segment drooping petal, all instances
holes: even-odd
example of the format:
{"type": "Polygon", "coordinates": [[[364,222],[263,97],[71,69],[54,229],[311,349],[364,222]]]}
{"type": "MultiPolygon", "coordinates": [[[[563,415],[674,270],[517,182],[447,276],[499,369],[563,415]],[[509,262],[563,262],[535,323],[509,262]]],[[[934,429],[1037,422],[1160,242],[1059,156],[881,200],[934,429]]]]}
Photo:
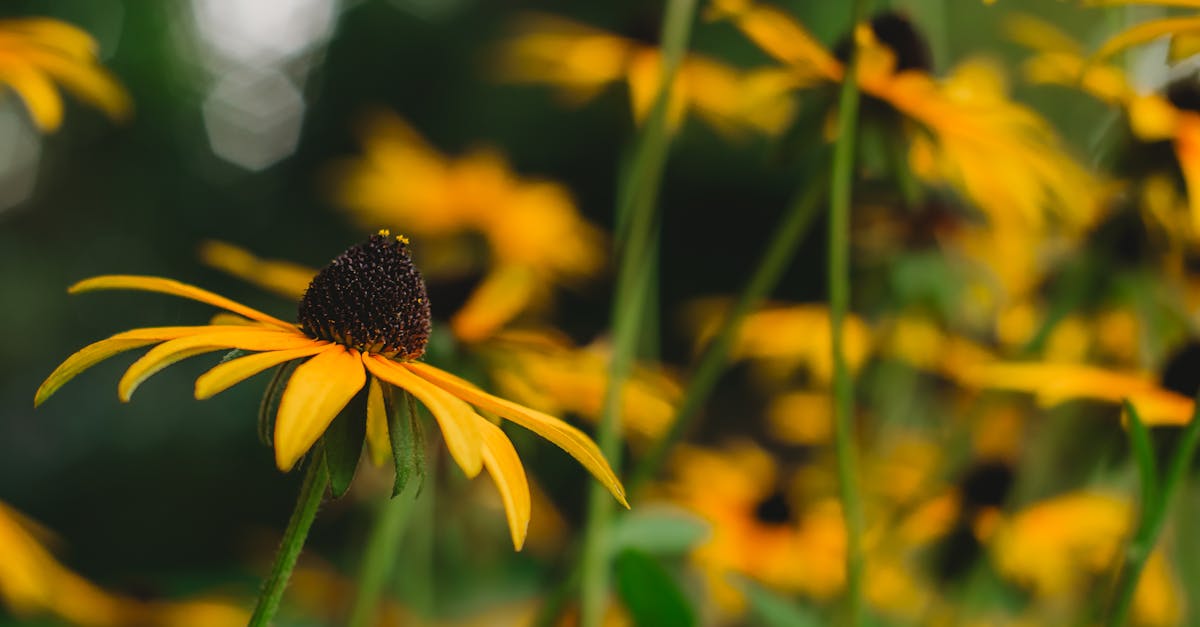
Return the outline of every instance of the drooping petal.
{"type": "Polygon", "coordinates": [[[501,495],[515,550],[521,551],[527,533],[532,507],[529,484],[521,461],[511,442],[501,429],[482,417],[477,417],[476,424],[482,438],[483,445],[482,450],[483,462],[501,495]]]}
{"type": "Polygon", "coordinates": [[[1104,44],[1094,55],[1093,60],[1101,60],[1128,48],[1149,42],[1160,37],[1167,35],[1200,31],[1200,17],[1193,16],[1171,17],[1147,21],[1129,28],[1108,39],[1104,44]]]}
{"type": "Polygon", "coordinates": [[[314,276],[317,270],[288,261],[261,259],[244,249],[224,242],[208,241],[201,245],[199,253],[203,261],[208,265],[243,280],[289,298],[300,299],[314,276]]]}
{"type": "Polygon", "coordinates": [[[212,332],[195,334],[167,341],[151,350],[132,364],[119,383],[118,390],[120,398],[127,402],[137,387],[149,377],[170,365],[192,356],[224,349],[237,349],[253,351],[270,351],[299,349],[313,345],[314,340],[296,331],[289,332],[272,329],[235,326],[231,327],[212,327],[212,332]]]}
{"type": "Polygon", "coordinates": [[[133,108],[132,101],[129,95],[117,80],[99,64],[84,63],[56,54],[35,50],[23,51],[23,57],[50,76],[57,80],[62,87],[79,98],[96,107],[114,120],[124,120],[129,118],[133,108]]]}
{"type": "Polygon", "coordinates": [[[35,407],[41,404],[59,389],[65,383],[92,366],[110,357],[125,351],[162,341],[178,338],[187,335],[212,331],[213,327],[199,326],[186,326],[182,327],[160,327],[137,329],[117,334],[107,339],[96,342],[85,347],[70,356],[51,373],[35,393],[35,407]]]}
{"type": "Polygon", "coordinates": [[[60,125],[63,114],[62,100],[53,84],[45,74],[23,63],[0,63],[0,82],[9,86],[21,99],[38,129],[44,132],[56,131],[60,125]]]}
{"type": "Polygon", "coordinates": [[[289,381],[281,400],[275,424],[274,445],[278,469],[287,472],[310,449],[337,415],[365,384],[366,376],[358,351],[336,344],[332,344],[296,369],[289,381]]]}
{"type": "Polygon", "coordinates": [[[250,355],[238,358],[219,364],[199,377],[195,384],[195,397],[199,400],[207,399],[244,380],[269,368],[292,360],[310,356],[322,351],[327,344],[320,341],[314,341],[310,345],[295,349],[275,350],[250,355]]]}
{"type": "Polygon", "coordinates": [[[594,442],[583,432],[555,417],[522,406],[484,392],[468,382],[449,373],[420,362],[405,362],[402,366],[423,379],[467,402],[517,423],[557,445],[577,460],[607,488],[619,502],[628,507],[623,486],[594,442]]]}
{"type": "Polygon", "coordinates": [[[0,42],[27,45],[33,44],[39,47],[57,52],[71,58],[86,61],[93,60],[99,49],[94,39],[84,30],[61,20],[41,17],[5,19],[2,33],[0,33],[0,42]]]}
{"type": "Polygon", "coordinates": [[[377,378],[372,377],[369,385],[367,403],[366,430],[366,440],[371,462],[378,467],[382,467],[392,455],[390,438],[388,428],[387,408],[383,396],[383,389],[377,378]]]}
{"type": "Polygon", "coordinates": [[[211,292],[177,281],[159,277],[128,275],[103,275],[81,281],[70,287],[68,292],[75,293],[108,289],[141,290],[161,293],[183,297],[215,306],[257,321],[277,326],[284,329],[295,330],[297,326],[274,317],[211,292]]]}
{"type": "Polygon", "coordinates": [[[468,477],[473,477],[481,471],[483,465],[481,447],[481,438],[475,423],[477,415],[466,402],[413,374],[397,363],[378,355],[364,355],[364,362],[372,374],[387,382],[407,390],[428,408],[438,422],[448,449],[452,456],[468,477]]]}
{"type": "Polygon", "coordinates": [[[1181,115],[1174,144],[1177,158],[1187,191],[1188,204],[1191,215],[1191,221],[1193,233],[1200,233],[1200,117],[1193,113],[1181,115]]]}

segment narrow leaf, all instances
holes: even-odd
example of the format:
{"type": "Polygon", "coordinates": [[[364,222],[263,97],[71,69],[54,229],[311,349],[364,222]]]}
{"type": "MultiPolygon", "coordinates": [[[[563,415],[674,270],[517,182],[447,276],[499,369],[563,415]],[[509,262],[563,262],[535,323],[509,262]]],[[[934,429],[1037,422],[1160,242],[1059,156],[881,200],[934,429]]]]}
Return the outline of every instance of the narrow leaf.
{"type": "Polygon", "coordinates": [[[769,627],[818,627],[825,623],[814,613],[748,579],[743,578],[736,582],[737,587],[745,594],[751,614],[757,619],[753,624],[769,627]]]}
{"type": "Polygon", "coordinates": [[[695,614],[688,600],[667,570],[648,554],[634,549],[627,549],[617,555],[614,565],[618,592],[636,627],[689,627],[697,624],[695,614]]]}
{"type": "Polygon", "coordinates": [[[401,494],[412,479],[419,483],[414,497],[419,496],[424,477],[424,439],[416,403],[412,396],[407,391],[399,390],[388,384],[383,384],[383,392],[388,418],[388,432],[391,442],[396,474],[392,494],[393,498],[401,494]]]}
{"type": "Polygon", "coordinates": [[[1135,406],[1126,398],[1123,402],[1128,417],[1131,446],[1139,474],[1141,489],[1140,497],[1142,510],[1147,511],[1156,507],[1159,497],[1159,477],[1155,455],[1151,442],[1149,432],[1135,406]]]}
{"type": "Polygon", "coordinates": [[[268,447],[273,447],[274,423],[281,397],[293,372],[302,360],[294,360],[280,365],[276,370],[266,388],[260,404],[257,423],[258,435],[261,442],[268,447]]]}
{"type": "Polygon", "coordinates": [[[347,492],[351,484],[361,456],[365,439],[365,426],[364,412],[352,402],[327,428],[323,437],[326,461],[329,470],[330,490],[334,499],[339,498],[347,492]]]}

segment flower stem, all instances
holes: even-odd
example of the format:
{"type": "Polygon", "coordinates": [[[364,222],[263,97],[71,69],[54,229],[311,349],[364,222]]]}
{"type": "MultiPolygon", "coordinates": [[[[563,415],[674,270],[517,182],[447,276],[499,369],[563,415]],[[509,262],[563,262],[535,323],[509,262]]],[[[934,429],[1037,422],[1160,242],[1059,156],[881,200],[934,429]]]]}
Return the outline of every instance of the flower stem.
{"type": "Polygon", "coordinates": [[[722,373],[733,342],[744,318],[761,300],[777,286],[788,263],[809,230],[827,188],[823,183],[807,185],[796,195],[778,226],[750,280],[740,294],[711,340],[706,346],[689,378],[682,400],[667,431],[638,463],[627,485],[630,492],[654,476],[664,463],[669,452],[688,430],[722,373]]]}
{"type": "Polygon", "coordinates": [[[415,493],[419,488],[420,481],[412,480],[402,493],[382,503],[378,511],[363,553],[363,560],[358,579],[358,586],[348,623],[349,627],[365,627],[374,624],[381,592],[391,573],[396,560],[398,547],[412,513],[415,493]]]}
{"type": "MultiPolygon", "coordinates": [[[[864,624],[863,589],[864,561],[861,542],[863,523],[857,473],[858,452],[855,442],[853,384],[846,360],[842,331],[849,304],[851,284],[849,266],[850,215],[859,102],[856,68],[858,50],[855,44],[851,50],[840,92],[837,112],[838,130],[834,151],[830,189],[829,250],[828,268],[835,431],[834,435],[836,462],[846,535],[846,604],[849,614],[849,623],[856,626],[864,624]]],[[[855,0],[852,11],[851,29],[864,20],[866,6],[865,0],[855,0]]]]}
{"type": "MultiPolygon", "coordinates": [[[[620,186],[616,213],[618,226],[617,239],[620,257],[612,314],[613,349],[601,420],[597,432],[597,443],[613,467],[619,467],[622,389],[632,365],[652,284],[650,274],[656,265],[658,213],[656,207],[659,186],[669,143],[666,112],[671,86],[686,49],[697,0],[668,0],[662,32],[662,72],[654,106],[637,139],[632,164],[620,186]]],[[[609,550],[607,545],[614,504],[600,484],[591,484],[589,506],[581,557],[581,593],[580,624],[584,627],[598,627],[602,621],[609,594],[609,550]]]]}
{"type": "Polygon", "coordinates": [[[1144,495],[1140,519],[1135,535],[1126,550],[1125,560],[1119,575],[1107,624],[1111,627],[1124,626],[1128,621],[1138,583],[1146,562],[1154,548],[1166,519],[1175,493],[1181,485],[1200,443],[1200,392],[1198,392],[1195,409],[1191,419],[1183,431],[1176,449],[1173,454],[1159,489],[1150,495],[1144,495]]]}
{"type": "Polygon", "coordinates": [[[249,627],[266,627],[277,613],[284,592],[324,495],[329,479],[324,463],[324,455],[314,451],[310,456],[308,466],[296,504],[286,529],[271,572],[261,589],[255,609],[249,623],[249,627]]]}

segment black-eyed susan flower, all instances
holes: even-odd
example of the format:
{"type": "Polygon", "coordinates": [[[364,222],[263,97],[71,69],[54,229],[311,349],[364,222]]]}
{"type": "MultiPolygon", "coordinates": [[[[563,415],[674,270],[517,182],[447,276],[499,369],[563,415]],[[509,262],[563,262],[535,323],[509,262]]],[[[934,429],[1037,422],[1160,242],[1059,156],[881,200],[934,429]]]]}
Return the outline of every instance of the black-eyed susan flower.
{"type": "Polygon", "coordinates": [[[60,563],[44,545],[49,532],[0,501],[0,552],[4,557],[0,562],[0,602],[18,616],[52,615],[69,624],[87,627],[127,627],[131,625],[142,625],[146,627],[232,627],[246,624],[248,613],[226,602],[214,599],[197,599],[185,601],[144,601],[120,595],[104,589],[60,563]]]}
{"type": "MultiPolygon", "coordinates": [[[[577,346],[560,333],[545,327],[500,328],[486,337],[474,337],[467,345],[504,396],[551,414],[573,413],[593,421],[599,420],[608,377],[608,347],[599,341],[586,346],[577,346]]],[[[650,441],[662,434],[669,425],[682,395],[680,384],[671,373],[653,364],[637,363],[624,385],[623,408],[623,428],[637,442],[650,441]]],[[[223,242],[206,242],[199,251],[204,261],[215,268],[289,298],[301,298],[316,270],[288,261],[261,259],[238,247],[223,242]]]]}
{"type": "Polygon", "coordinates": [[[606,265],[603,233],[583,218],[566,188],[558,183],[518,176],[499,152],[486,148],[456,158],[440,154],[397,116],[381,112],[368,116],[361,125],[362,157],[344,160],[333,167],[334,199],[363,224],[404,223],[416,237],[433,242],[430,256],[448,272],[484,271],[484,278],[450,322],[456,336],[468,342],[484,339],[522,313],[547,300],[556,286],[573,284],[599,273],[606,265]],[[481,237],[486,246],[477,246],[481,237]]]}
{"type": "Polygon", "coordinates": [[[62,363],[39,388],[34,401],[39,405],[67,381],[94,364],[120,352],[149,345],[155,346],[128,369],[117,387],[122,400],[128,400],[139,385],[159,370],[188,357],[232,348],[253,353],[224,361],[198,378],[194,395],[199,399],[208,398],[256,374],[285,363],[298,361],[279,399],[272,439],[278,468],[290,470],[317,442],[349,401],[367,387],[367,442],[372,449],[388,449],[386,399],[393,388],[406,391],[427,407],[438,423],[450,454],[467,476],[473,477],[486,467],[502,495],[515,547],[522,547],[530,514],[529,487],[519,457],[502,430],[471,407],[496,414],[532,430],[573,456],[625,504],[624,489],[595,444],[582,432],[556,418],[487,393],[467,381],[418,360],[424,353],[431,327],[429,304],[423,279],[411,260],[406,239],[382,232],[340,254],[312,279],[298,307],[298,324],[287,322],[207,291],[166,278],[118,275],[90,278],[71,287],[71,293],[108,289],[144,290],[180,296],[213,305],[241,318],[225,324],[134,329],[85,347],[62,363]]]}
{"type": "MultiPolygon", "coordinates": [[[[1001,575],[1029,590],[1033,596],[1034,611],[1043,610],[1039,624],[1045,624],[1046,612],[1061,611],[1063,601],[1072,598],[1080,602],[1118,561],[1120,550],[1132,530],[1135,510],[1128,500],[1098,490],[1081,490],[1066,493],[1030,504],[1019,511],[980,527],[980,533],[987,540],[992,561],[1001,575]]],[[[1146,625],[1178,625],[1184,614],[1184,601],[1163,548],[1159,546],[1150,556],[1137,587],[1133,603],[1134,621],[1146,625]]]]}
{"type": "Polygon", "coordinates": [[[128,95],[118,82],[97,62],[97,45],[90,35],[75,26],[49,18],[0,19],[0,83],[8,87],[21,99],[35,125],[43,132],[52,132],[60,126],[63,114],[63,104],[55,83],[114,119],[123,119],[130,113],[131,105],[128,95]]]}
{"type": "MultiPolygon", "coordinates": [[[[497,75],[503,81],[554,85],[568,104],[579,104],[590,100],[610,84],[626,81],[634,118],[640,123],[646,119],[654,103],[662,70],[662,55],[657,47],[559,17],[529,13],[516,21],[514,33],[500,48],[497,64],[497,75]]],[[[732,137],[749,130],[767,134],[779,133],[792,117],[794,105],[788,93],[791,83],[790,77],[773,69],[740,70],[699,54],[688,54],[682,61],[669,92],[667,106],[667,123],[670,129],[678,128],[689,112],[694,113],[717,130],[732,137]]]]}

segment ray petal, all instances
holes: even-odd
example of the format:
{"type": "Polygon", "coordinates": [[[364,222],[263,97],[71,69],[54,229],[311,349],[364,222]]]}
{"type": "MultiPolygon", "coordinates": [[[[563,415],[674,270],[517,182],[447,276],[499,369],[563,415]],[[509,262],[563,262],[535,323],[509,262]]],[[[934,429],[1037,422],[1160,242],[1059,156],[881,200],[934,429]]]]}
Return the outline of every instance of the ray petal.
{"type": "Polygon", "coordinates": [[[177,281],[159,277],[128,275],[103,275],[80,281],[69,288],[70,294],[104,289],[123,290],[138,290],[155,292],[178,296],[209,304],[248,318],[290,330],[295,330],[297,326],[274,317],[211,292],[177,281]]]}
{"type": "Polygon", "coordinates": [[[623,486],[594,442],[583,432],[557,418],[486,393],[470,383],[451,374],[421,362],[405,362],[403,367],[430,383],[471,404],[504,417],[534,432],[557,445],[577,460],[603,484],[619,502],[628,507],[623,486]]]}
{"type": "Polygon", "coordinates": [[[388,428],[387,406],[384,401],[382,385],[376,377],[372,377],[369,386],[367,402],[366,433],[366,441],[372,463],[378,467],[382,467],[392,456],[392,448],[388,428]]]}
{"type": "Polygon", "coordinates": [[[501,495],[515,550],[520,551],[524,543],[531,514],[531,500],[529,484],[521,461],[511,442],[500,428],[479,416],[475,422],[483,441],[482,453],[483,462],[501,495]]]}
{"type": "Polygon", "coordinates": [[[41,404],[67,382],[85,370],[110,357],[125,351],[162,341],[178,338],[183,336],[211,331],[213,327],[199,326],[183,326],[179,327],[157,327],[137,329],[117,334],[107,339],[96,342],[81,349],[62,362],[44,381],[35,394],[35,407],[41,404]]]}
{"type": "Polygon", "coordinates": [[[477,415],[468,404],[410,372],[397,363],[377,355],[364,355],[364,362],[372,374],[387,382],[407,390],[429,409],[437,421],[447,446],[452,456],[468,477],[473,477],[481,471],[483,465],[481,447],[481,440],[475,421],[477,415]]]}
{"type": "Polygon", "coordinates": [[[332,344],[296,369],[289,381],[281,399],[275,425],[274,442],[277,466],[282,471],[289,471],[321,436],[337,415],[362,388],[367,380],[358,351],[336,344],[332,344]]]}
{"type": "Polygon", "coordinates": [[[0,82],[8,85],[21,99],[38,129],[44,132],[51,132],[57,130],[61,123],[63,112],[63,102],[53,84],[45,74],[24,63],[8,61],[0,65],[0,82]]]}
{"type": "Polygon", "coordinates": [[[290,350],[312,346],[315,341],[297,332],[285,332],[273,329],[238,327],[214,327],[217,331],[196,334],[167,341],[152,349],[132,364],[119,383],[118,390],[120,398],[127,402],[138,386],[148,378],[168,366],[192,356],[224,349],[238,349],[252,351],[267,351],[290,350]]]}
{"type": "Polygon", "coordinates": [[[327,344],[323,342],[314,342],[307,346],[293,349],[275,350],[250,355],[230,360],[217,365],[198,378],[195,385],[195,397],[200,400],[207,399],[244,380],[267,369],[291,360],[310,356],[322,351],[327,344]]]}
{"type": "Polygon", "coordinates": [[[1147,21],[1127,29],[1108,39],[1096,53],[1093,57],[1093,61],[1104,59],[1128,48],[1149,42],[1153,40],[1167,35],[1194,32],[1200,29],[1200,16],[1187,16],[1183,17],[1171,17],[1147,21]]]}

